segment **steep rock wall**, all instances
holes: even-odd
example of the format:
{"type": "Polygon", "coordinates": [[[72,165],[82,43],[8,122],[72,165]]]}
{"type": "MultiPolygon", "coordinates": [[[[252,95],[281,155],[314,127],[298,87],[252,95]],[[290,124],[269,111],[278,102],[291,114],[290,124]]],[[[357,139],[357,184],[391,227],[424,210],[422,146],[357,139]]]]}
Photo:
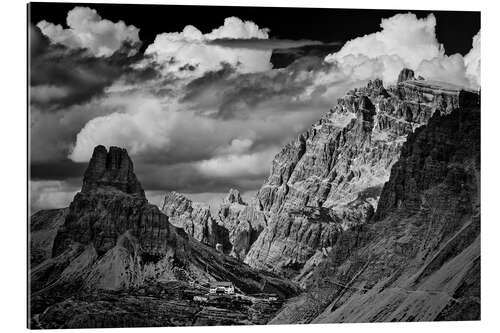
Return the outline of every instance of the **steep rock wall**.
{"type": "Polygon", "coordinates": [[[471,105],[478,102],[478,95],[463,91],[458,87],[438,82],[411,79],[385,89],[381,80],[370,81],[367,86],[350,91],[338,101],[335,107],[307,131],[285,146],[273,161],[269,177],[257,194],[257,198],[267,218],[267,225],[253,244],[245,259],[246,263],[254,267],[292,275],[305,274],[302,269],[310,258],[331,250],[338,232],[359,224],[364,224],[370,217],[377,205],[383,184],[388,180],[391,167],[397,160],[407,135],[428,122],[434,113],[449,114],[455,107],[471,105]]]}

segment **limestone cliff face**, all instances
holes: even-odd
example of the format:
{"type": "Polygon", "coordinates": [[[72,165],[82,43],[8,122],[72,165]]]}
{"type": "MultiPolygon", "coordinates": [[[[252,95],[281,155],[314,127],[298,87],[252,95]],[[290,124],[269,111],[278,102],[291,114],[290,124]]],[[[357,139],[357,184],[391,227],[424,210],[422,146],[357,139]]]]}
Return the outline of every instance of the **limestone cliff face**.
{"type": "Polygon", "coordinates": [[[391,167],[396,162],[408,134],[428,122],[434,113],[449,114],[454,108],[477,103],[477,95],[461,91],[458,87],[437,82],[413,79],[410,73],[406,73],[397,85],[385,88],[380,80],[370,81],[367,86],[349,91],[344,97],[339,99],[336,106],[307,131],[285,146],[273,161],[269,177],[257,194],[257,199],[267,218],[267,225],[253,244],[245,259],[250,266],[276,271],[287,272],[293,275],[299,273],[309,259],[316,255],[329,250],[336,241],[338,232],[359,224],[364,224],[371,216],[376,207],[383,184],[388,180],[391,167]]]}
{"type": "Polygon", "coordinates": [[[231,247],[231,255],[241,260],[243,260],[252,245],[266,225],[266,218],[264,213],[260,208],[255,200],[247,204],[243,200],[238,190],[234,189],[230,189],[229,193],[218,209],[217,218],[228,232],[229,240],[231,247]]]}
{"type": "Polygon", "coordinates": [[[308,292],[291,302],[275,317],[271,323],[308,323],[402,321],[463,320],[478,320],[480,316],[480,110],[476,96],[467,99],[466,106],[457,108],[451,112],[435,112],[427,124],[415,130],[401,149],[400,157],[392,168],[389,181],[384,185],[374,218],[367,224],[357,226],[340,234],[331,250],[311,275],[307,277],[308,292]]]}
{"type": "Polygon", "coordinates": [[[257,201],[253,200],[249,203],[244,202],[238,189],[230,189],[226,197],[217,208],[213,214],[208,206],[198,203],[193,202],[185,196],[179,193],[173,192],[166,193],[162,206],[162,212],[169,217],[169,221],[174,225],[182,229],[188,234],[201,242],[218,249],[242,261],[245,257],[251,246],[266,225],[266,218],[264,212],[259,206],[257,201]]]}
{"type": "Polygon", "coordinates": [[[114,189],[129,194],[135,194],[141,197],[145,197],[142,187],[135,175],[133,168],[133,164],[128,155],[125,149],[111,146],[108,152],[104,146],[97,146],[94,151],[84,176],[82,192],[89,192],[98,188],[108,190],[114,189]]]}
{"type": "Polygon", "coordinates": [[[169,217],[170,223],[183,229],[184,231],[197,240],[212,247],[216,248],[218,243],[226,252],[230,251],[231,244],[229,243],[227,231],[224,227],[218,224],[216,220],[212,216],[209,207],[194,203],[182,194],[175,192],[170,192],[165,195],[161,209],[163,213],[169,217]]]}
{"type": "Polygon", "coordinates": [[[168,223],[168,218],[160,212],[158,208],[148,203],[143,190],[133,171],[133,165],[125,149],[110,146],[109,153],[104,146],[96,146],[84,176],[82,191],[76,194],[71,204],[63,225],[59,230],[53,244],[52,255],[55,257],[62,253],[73,243],[91,245],[100,256],[116,246],[119,237],[128,231],[136,238],[142,250],[153,256],[165,255],[171,247],[183,247],[181,238],[175,227],[168,223]]]}

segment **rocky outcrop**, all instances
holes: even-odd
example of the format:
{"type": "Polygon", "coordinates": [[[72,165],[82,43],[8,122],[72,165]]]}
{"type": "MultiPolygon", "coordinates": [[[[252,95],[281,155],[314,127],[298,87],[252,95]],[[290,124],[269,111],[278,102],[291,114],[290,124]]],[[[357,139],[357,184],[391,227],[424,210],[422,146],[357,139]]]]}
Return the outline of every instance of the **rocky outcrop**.
{"type": "Polygon", "coordinates": [[[405,69],[402,69],[398,76],[397,82],[398,84],[409,80],[414,80],[415,78],[415,74],[413,70],[407,68],[403,68],[405,69]]]}
{"type": "Polygon", "coordinates": [[[218,209],[217,218],[228,232],[229,238],[231,245],[231,255],[243,261],[250,248],[266,225],[266,217],[264,213],[260,208],[254,199],[248,204],[243,201],[238,190],[231,188],[228,194],[218,209]]]}
{"type": "Polygon", "coordinates": [[[188,234],[201,242],[213,247],[238,259],[243,261],[251,246],[257,238],[266,225],[266,216],[259,206],[257,201],[253,200],[249,203],[244,202],[240,192],[236,189],[230,189],[227,195],[217,209],[214,216],[209,207],[203,204],[193,202],[182,194],[175,192],[170,192],[166,194],[162,206],[162,212],[169,217],[169,221],[174,225],[182,229],[188,234]]]}
{"type": "Polygon", "coordinates": [[[236,189],[231,188],[226,198],[225,197],[225,202],[231,204],[236,204],[245,205],[241,196],[240,192],[236,189]]]}
{"type": "Polygon", "coordinates": [[[228,237],[228,232],[224,227],[218,224],[216,220],[212,216],[209,207],[193,202],[182,194],[175,192],[170,192],[165,195],[161,209],[164,214],[168,216],[171,224],[181,228],[192,237],[199,241],[215,248],[219,243],[224,252],[228,252],[232,249],[228,237]]]}
{"type": "Polygon", "coordinates": [[[417,129],[411,134],[401,150],[401,156],[392,168],[389,181],[384,185],[374,219],[370,223],[357,226],[341,233],[323,261],[307,279],[309,291],[287,304],[270,323],[309,323],[452,320],[478,320],[480,315],[480,105],[457,108],[448,114],[435,112],[427,125],[417,129]]]}
{"type": "Polygon", "coordinates": [[[99,290],[126,291],[132,288],[146,286],[153,281],[163,280],[194,281],[201,283],[212,281],[232,281],[237,288],[245,293],[270,292],[286,297],[295,293],[297,289],[292,283],[271,274],[257,271],[237,260],[201,243],[181,229],[171,225],[168,217],[155,206],[149,204],[144,196],[141,185],[133,173],[133,165],[125,150],[114,148],[105,154],[100,145],[95,150],[85,175],[82,191],[76,194],[54,239],[50,257],[31,270],[31,310],[33,316],[42,312],[49,306],[62,302],[78,292],[89,293],[99,290]]]}
{"type": "Polygon", "coordinates": [[[113,189],[130,194],[135,194],[141,197],[145,197],[144,191],[141,186],[134,173],[133,165],[125,149],[111,146],[108,152],[104,146],[98,146],[95,148],[88,167],[84,175],[82,193],[90,192],[97,189],[101,189],[108,190],[113,189]]]}
{"type": "Polygon", "coordinates": [[[391,167],[397,160],[407,135],[428,122],[434,113],[445,115],[460,106],[473,105],[477,100],[477,95],[462,90],[458,87],[433,81],[413,80],[410,72],[403,70],[404,81],[394,86],[384,88],[381,80],[370,81],[367,86],[349,91],[344,97],[339,99],[336,106],[307,131],[285,146],[273,161],[269,177],[257,194],[257,199],[267,218],[267,225],[253,244],[245,259],[246,263],[254,267],[296,275],[300,273],[305,263],[317,253],[332,246],[335,242],[339,231],[366,222],[371,215],[354,213],[353,207],[360,207],[367,212],[367,204],[375,209],[384,183],[388,180],[391,167]],[[318,219],[309,212],[321,212],[318,219]],[[339,218],[339,214],[348,216],[348,220],[339,218]]]}

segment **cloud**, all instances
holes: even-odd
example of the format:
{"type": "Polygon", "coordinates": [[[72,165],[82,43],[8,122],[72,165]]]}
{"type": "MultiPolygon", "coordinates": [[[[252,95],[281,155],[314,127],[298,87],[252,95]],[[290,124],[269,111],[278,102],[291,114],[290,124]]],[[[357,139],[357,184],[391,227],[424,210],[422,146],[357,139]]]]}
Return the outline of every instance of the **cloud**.
{"type": "Polygon", "coordinates": [[[264,177],[269,172],[270,166],[270,162],[279,150],[276,146],[272,148],[264,151],[249,153],[236,153],[222,156],[218,156],[210,159],[198,162],[196,166],[201,173],[202,174],[209,177],[222,178],[230,178],[240,177],[244,178],[250,175],[264,177]]]}
{"type": "Polygon", "coordinates": [[[453,54],[455,55],[438,57],[428,60],[423,60],[416,69],[417,73],[427,79],[431,79],[455,84],[459,86],[470,87],[474,84],[469,79],[466,74],[467,69],[463,57],[459,54],[453,54]]]}
{"type": "Polygon", "coordinates": [[[246,38],[248,39],[234,38],[223,38],[219,39],[208,40],[207,43],[210,45],[215,45],[230,48],[266,50],[286,49],[293,48],[299,48],[307,46],[322,46],[327,45],[331,47],[333,45],[339,45],[339,43],[330,43],[326,44],[320,41],[308,40],[300,40],[278,39],[246,38]]]}
{"type": "Polygon", "coordinates": [[[249,150],[252,146],[254,142],[252,139],[248,138],[234,138],[227,146],[223,146],[218,149],[218,153],[221,154],[242,154],[249,151],[249,150]]]}
{"type": "MultiPolygon", "coordinates": [[[[68,12],[66,22],[69,28],[65,29],[60,25],[56,25],[44,20],[39,22],[37,25],[45,36],[49,38],[52,43],[61,44],[71,49],[86,49],[93,55],[99,57],[108,57],[126,45],[140,45],[139,33],[139,29],[132,25],[128,26],[122,21],[115,23],[100,17],[96,10],[86,7],[76,7],[68,12]]],[[[130,50],[130,55],[134,55],[137,50],[135,48],[130,50]]]]}
{"type": "Polygon", "coordinates": [[[481,44],[481,36],[480,31],[473,37],[472,48],[468,54],[464,57],[464,61],[466,68],[466,75],[476,87],[480,87],[481,83],[481,73],[480,68],[481,62],[480,58],[481,56],[480,52],[481,44]]]}
{"type": "Polygon", "coordinates": [[[69,106],[49,112],[46,111],[46,107],[41,105],[30,105],[30,152],[31,163],[51,163],[66,159],[70,151],[74,144],[75,137],[88,122],[94,118],[111,114],[117,111],[117,107],[108,103],[102,98],[96,98],[86,103],[69,106]]]}
{"type": "Polygon", "coordinates": [[[331,65],[323,62],[320,58],[305,57],[284,69],[242,74],[236,72],[231,66],[225,66],[217,71],[210,71],[186,84],[185,93],[181,101],[189,104],[191,109],[215,118],[225,119],[240,118],[244,119],[258,115],[264,118],[279,114],[311,110],[316,110],[322,106],[325,110],[331,103],[331,99],[323,99],[317,93],[317,88],[321,90],[321,87],[314,86],[315,79],[320,73],[329,71],[331,65]]]}
{"type": "MultiPolygon", "coordinates": [[[[471,68],[478,63],[473,61],[475,55],[469,55],[467,62],[461,54],[446,56],[444,46],[438,42],[436,35],[436,17],[432,14],[419,20],[416,15],[409,13],[407,14],[398,14],[390,18],[383,19],[380,26],[382,30],[347,42],[340,51],[329,55],[324,59],[328,62],[335,63],[340,73],[361,80],[366,80],[378,77],[383,79],[388,84],[394,83],[400,70],[404,67],[415,69],[417,73],[423,75],[426,79],[439,80],[468,87],[472,87],[476,84],[472,78],[477,71],[471,68]]],[[[476,41],[477,46],[479,42],[479,36],[476,41]]]]}
{"type": "Polygon", "coordinates": [[[63,208],[68,206],[79,189],[71,186],[66,181],[30,181],[30,204],[31,214],[41,209],[63,208]]]}
{"type": "Polygon", "coordinates": [[[418,19],[415,14],[399,14],[387,19],[382,19],[381,24],[382,31],[360,37],[347,42],[340,51],[327,57],[327,61],[335,60],[340,61],[343,57],[351,55],[356,56],[363,55],[370,59],[375,59],[385,56],[396,56],[404,60],[407,65],[413,68],[417,67],[422,60],[427,59],[427,60],[444,55],[444,48],[437,40],[435,32],[436,20],[434,15],[432,14],[422,19],[418,19]]]}
{"type": "Polygon", "coordinates": [[[187,76],[200,75],[207,71],[218,70],[224,63],[232,65],[241,73],[270,70],[272,66],[270,62],[272,51],[243,48],[230,48],[214,44],[213,41],[219,39],[268,39],[268,29],[261,29],[255,23],[234,17],[225,18],[224,25],[208,33],[204,34],[194,26],[190,25],[186,26],[182,32],[170,32],[157,35],[153,43],[147,47],[145,54],[153,57],[158,62],[165,65],[165,70],[180,76],[187,76]]]}
{"type": "MultiPolygon", "coordinates": [[[[159,74],[157,66],[149,65],[141,67],[135,66],[142,55],[130,57],[122,52],[115,52],[111,57],[97,57],[82,49],[70,49],[63,45],[51,44],[47,37],[43,35],[38,27],[30,25],[29,33],[30,51],[30,102],[30,128],[31,162],[48,164],[66,159],[77,135],[89,120],[115,112],[116,108],[105,101],[108,95],[107,90],[111,85],[131,83],[137,86],[146,86],[148,81],[156,80],[159,74]]],[[[162,86],[156,83],[156,87],[164,87],[167,83],[165,78],[162,86]]]]}
{"type": "Polygon", "coordinates": [[[65,87],[61,87],[52,85],[38,85],[40,86],[35,86],[30,89],[30,98],[31,102],[44,104],[55,100],[59,100],[63,98],[68,96],[68,91],[65,87]]]}
{"type": "Polygon", "coordinates": [[[85,50],[78,48],[74,49],[58,44],[51,44],[47,36],[43,35],[39,27],[30,24],[29,34],[30,50],[30,103],[39,107],[39,111],[52,112],[78,104],[84,103],[103,94],[106,88],[119,80],[136,84],[144,84],[151,80],[159,78],[160,65],[144,61],[143,55],[130,56],[125,46],[108,57],[97,57],[85,50]]]}
{"type": "Polygon", "coordinates": [[[80,162],[88,161],[91,155],[92,148],[100,144],[108,146],[114,145],[117,146],[125,146],[131,154],[137,154],[146,150],[167,148],[170,139],[164,134],[169,132],[175,123],[175,114],[167,112],[162,112],[160,101],[158,99],[138,96],[130,97],[118,95],[111,99],[104,101],[109,106],[118,110],[118,112],[114,112],[107,115],[95,118],[86,123],[83,129],[78,133],[76,141],[77,143],[69,156],[73,161],[80,162]]]}
{"type": "Polygon", "coordinates": [[[45,36],[43,36],[38,27],[31,26],[29,36],[31,48],[30,69],[31,103],[36,104],[44,111],[51,111],[87,101],[103,93],[105,89],[120,77],[133,74],[135,78],[143,78],[141,74],[155,72],[155,68],[150,66],[135,70],[132,65],[138,61],[137,57],[130,57],[118,52],[109,57],[96,57],[81,49],[70,49],[65,46],[50,44],[45,36]]]}
{"type": "Polygon", "coordinates": [[[224,25],[220,27],[213,30],[209,33],[204,36],[205,38],[210,40],[226,38],[231,39],[251,39],[249,38],[265,39],[269,38],[269,29],[265,28],[260,28],[254,23],[250,21],[243,21],[236,17],[229,17],[224,20],[224,25]]]}
{"type": "MultiPolygon", "coordinates": [[[[247,107],[239,112],[246,114],[246,117],[214,117],[211,112],[203,113],[197,108],[193,108],[191,103],[184,103],[175,98],[159,96],[141,90],[134,92],[109,94],[107,98],[100,101],[101,109],[115,111],[89,120],[77,135],[75,144],[69,156],[73,161],[83,162],[88,160],[96,144],[124,146],[136,158],[159,163],[178,163],[204,160],[226,151],[235,151],[252,141],[251,147],[272,143],[280,144],[292,133],[296,133],[304,129],[317,118],[319,113],[325,111],[324,107],[304,104],[302,109],[294,109],[280,102],[249,103],[247,107]]],[[[219,105],[214,104],[213,112],[218,112],[219,105]]],[[[211,108],[205,104],[204,112],[211,108]]]]}

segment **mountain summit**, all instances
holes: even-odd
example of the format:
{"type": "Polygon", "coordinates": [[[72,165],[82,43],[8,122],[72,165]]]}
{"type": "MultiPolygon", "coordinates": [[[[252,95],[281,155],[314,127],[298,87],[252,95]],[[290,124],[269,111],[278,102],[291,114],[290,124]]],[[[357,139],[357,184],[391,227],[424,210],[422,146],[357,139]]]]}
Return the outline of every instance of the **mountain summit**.
{"type": "Polygon", "coordinates": [[[145,197],[144,191],[134,172],[133,164],[126,150],[115,146],[110,147],[108,152],[104,146],[100,145],[95,148],[84,176],[82,192],[88,192],[99,189],[115,189],[130,194],[135,194],[141,197],[145,197]]]}

